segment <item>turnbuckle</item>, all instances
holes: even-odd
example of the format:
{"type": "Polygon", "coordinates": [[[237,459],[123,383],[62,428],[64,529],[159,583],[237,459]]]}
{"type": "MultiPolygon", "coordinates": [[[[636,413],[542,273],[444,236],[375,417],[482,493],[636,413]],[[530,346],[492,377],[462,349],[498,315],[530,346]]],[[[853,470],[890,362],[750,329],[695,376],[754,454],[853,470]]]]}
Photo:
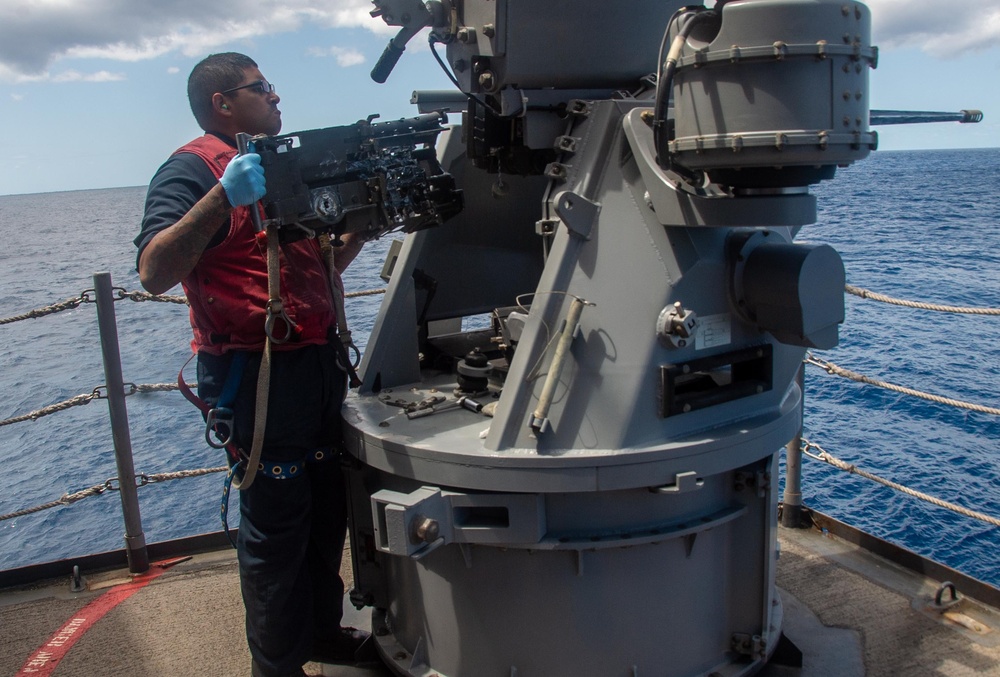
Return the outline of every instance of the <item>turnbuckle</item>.
{"type": "Polygon", "coordinates": [[[224,449],[232,442],[234,435],[234,412],[232,408],[226,407],[214,407],[207,412],[206,419],[205,439],[209,446],[218,449],[224,449]]]}

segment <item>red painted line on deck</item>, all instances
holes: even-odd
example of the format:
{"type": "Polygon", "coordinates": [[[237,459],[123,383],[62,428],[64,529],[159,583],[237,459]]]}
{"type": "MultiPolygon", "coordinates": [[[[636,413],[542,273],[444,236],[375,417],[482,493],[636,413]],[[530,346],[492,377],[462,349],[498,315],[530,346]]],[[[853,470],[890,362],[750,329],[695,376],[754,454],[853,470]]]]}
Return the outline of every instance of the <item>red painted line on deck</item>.
{"type": "Polygon", "coordinates": [[[33,653],[14,677],[49,677],[69,651],[84,634],[88,630],[110,611],[164,573],[167,567],[189,558],[180,558],[153,564],[147,573],[134,576],[131,581],[112,588],[86,605],[51,636],[48,641],[33,653]]]}

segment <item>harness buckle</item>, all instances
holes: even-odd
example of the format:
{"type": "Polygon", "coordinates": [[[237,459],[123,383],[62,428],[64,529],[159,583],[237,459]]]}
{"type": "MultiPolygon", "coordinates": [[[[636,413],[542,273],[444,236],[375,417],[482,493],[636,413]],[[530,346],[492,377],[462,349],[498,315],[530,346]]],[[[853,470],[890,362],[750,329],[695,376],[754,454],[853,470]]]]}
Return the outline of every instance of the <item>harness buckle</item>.
{"type": "Polygon", "coordinates": [[[280,301],[272,299],[268,301],[266,308],[265,323],[265,335],[275,344],[283,344],[292,338],[295,327],[280,301]],[[285,329],[284,336],[280,337],[274,334],[276,321],[280,319],[284,323],[285,329]]]}
{"type": "Polygon", "coordinates": [[[209,410],[206,415],[206,421],[205,438],[208,445],[216,449],[224,449],[233,441],[234,433],[234,410],[229,407],[216,407],[209,410]]]}

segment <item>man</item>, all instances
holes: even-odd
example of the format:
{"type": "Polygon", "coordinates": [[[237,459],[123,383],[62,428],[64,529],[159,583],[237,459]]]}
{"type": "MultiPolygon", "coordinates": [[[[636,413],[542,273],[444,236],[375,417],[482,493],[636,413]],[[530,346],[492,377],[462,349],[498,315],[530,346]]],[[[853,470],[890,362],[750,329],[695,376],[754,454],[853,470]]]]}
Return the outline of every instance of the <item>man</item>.
{"type": "MultiPolygon", "coordinates": [[[[346,390],[346,377],[336,349],[336,313],[333,284],[342,289],[339,275],[360,251],[362,240],[345,236],[345,244],[335,251],[333,265],[328,267],[315,238],[281,245],[280,290],[289,326],[273,328],[279,340],[289,333],[286,343],[271,342],[270,385],[260,469],[240,496],[241,518],[237,546],[252,677],[305,675],[301,666],[309,660],[349,664],[374,656],[369,635],[341,625],[344,587],[339,572],[346,531],[346,506],[340,465],[333,451],[339,439],[340,410],[346,390]]],[[[206,134],[180,148],[160,168],[150,183],[141,231],[136,240],[140,281],[150,293],[161,294],[181,282],[191,306],[192,346],[198,356],[198,395],[210,408],[222,399],[234,411],[232,448],[245,460],[253,446],[257,382],[265,340],[265,307],[268,301],[267,242],[254,228],[250,213],[267,189],[258,154],[237,155],[235,139],[238,132],[273,135],[281,130],[279,98],[252,59],[238,53],[213,54],[195,66],[188,80],[188,97],[196,120],[206,134]]]]}

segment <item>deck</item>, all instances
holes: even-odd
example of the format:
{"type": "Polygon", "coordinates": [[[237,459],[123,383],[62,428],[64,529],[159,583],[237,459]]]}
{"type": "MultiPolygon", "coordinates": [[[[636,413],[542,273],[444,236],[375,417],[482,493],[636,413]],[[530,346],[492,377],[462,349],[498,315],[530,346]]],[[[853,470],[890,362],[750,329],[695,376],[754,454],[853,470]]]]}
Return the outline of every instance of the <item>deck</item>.
{"type": "MultiPolygon", "coordinates": [[[[935,676],[946,677],[1000,675],[1000,612],[973,601],[957,583],[963,601],[950,610],[951,620],[928,608],[940,583],[894,564],[828,532],[812,529],[781,529],[777,582],[785,608],[784,634],[803,652],[803,668],[769,665],[759,674],[769,677],[935,676]]],[[[174,565],[106,613],[86,631],[80,631],[75,644],[49,674],[57,676],[142,677],[209,675],[217,677],[247,677],[250,660],[243,633],[243,611],[233,550],[220,550],[196,555],[174,565]]],[[[125,570],[85,575],[88,590],[71,593],[68,578],[36,587],[0,590],[0,675],[18,675],[31,656],[51,642],[57,630],[66,638],[78,633],[72,623],[85,606],[130,578],[125,570]]],[[[332,677],[384,677],[395,673],[386,668],[361,669],[307,664],[307,673],[332,677]]],[[[345,622],[367,628],[370,609],[359,612],[347,604],[345,622]]]]}

